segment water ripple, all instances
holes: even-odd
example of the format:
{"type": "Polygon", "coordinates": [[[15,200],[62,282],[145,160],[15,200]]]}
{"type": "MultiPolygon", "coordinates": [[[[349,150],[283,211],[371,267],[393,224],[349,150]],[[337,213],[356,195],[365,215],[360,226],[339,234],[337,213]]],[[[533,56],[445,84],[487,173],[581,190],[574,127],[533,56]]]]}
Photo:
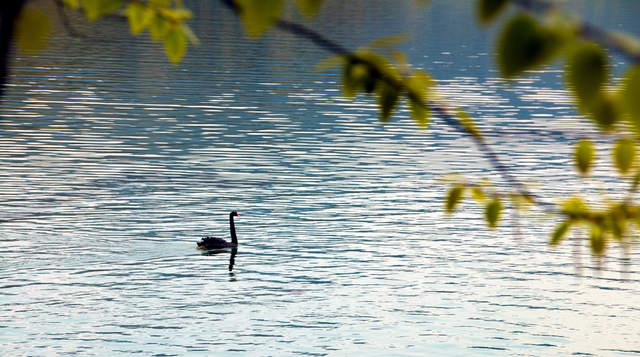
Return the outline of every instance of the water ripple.
{"type": "MultiPolygon", "coordinates": [[[[79,45],[67,37],[55,38],[44,55],[18,58],[0,114],[0,257],[0,350],[9,356],[105,355],[181,356],[186,355],[434,355],[503,354],[526,356],[637,354],[640,332],[640,274],[617,249],[611,249],[602,269],[596,269],[584,246],[577,256],[570,243],[552,251],[546,241],[555,222],[534,216],[523,223],[516,237],[508,226],[492,232],[484,228],[482,208],[465,203],[454,217],[442,214],[443,174],[457,171],[472,179],[490,178],[502,184],[472,142],[434,118],[429,131],[416,129],[403,105],[390,125],[379,124],[376,104],[364,97],[345,101],[333,74],[315,74],[311,67],[323,54],[292,39],[271,34],[259,42],[240,40],[242,28],[216,4],[192,4],[198,15],[194,28],[205,45],[191,49],[180,67],[168,66],[156,44],[130,37],[107,19],[94,27],[112,41],[79,45]],[[207,235],[228,236],[227,212],[240,211],[238,252],[223,251],[205,255],[196,250],[195,240],[207,235]],[[582,278],[576,278],[576,257],[582,257],[582,278]]],[[[559,69],[552,66],[520,80],[505,82],[489,70],[488,42],[476,30],[468,4],[435,4],[419,11],[409,4],[382,1],[360,6],[328,5],[333,16],[322,15],[316,24],[326,34],[346,44],[359,44],[363,38],[417,29],[429,40],[408,43],[411,62],[428,69],[442,84],[438,91],[452,103],[476,114],[481,129],[513,172],[548,198],[598,190],[598,184],[574,185],[569,143],[584,135],[596,135],[591,125],[572,111],[572,100],[562,85],[559,69]],[[434,25],[451,31],[448,39],[437,38],[418,15],[429,17],[434,25]],[[341,33],[336,23],[354,21],[364,27],[362,33],[341,33]]],[[[612,178],[613,166],[602,160],[594,174],[614,196],[626,183],[612,178]]],[[[638,24],[625,18],[634,11],[621,11],[619,22],[638,24]]],[[[637,261],[638,248],[634,245],[628,257],[637,261]]],[[[609,139],[602,136],[599,145],[606,147],[609,139]]]]}

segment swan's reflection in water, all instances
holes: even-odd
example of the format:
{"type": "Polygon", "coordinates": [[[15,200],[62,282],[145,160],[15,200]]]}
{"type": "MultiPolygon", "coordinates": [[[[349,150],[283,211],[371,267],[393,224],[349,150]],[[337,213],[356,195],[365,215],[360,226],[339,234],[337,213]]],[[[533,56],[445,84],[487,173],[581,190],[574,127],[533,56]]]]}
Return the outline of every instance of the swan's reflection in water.
{"type": "MultiPolygon", "coordinates": [[[[234,246],[231,250],[231,251],[228,269],[230,273],[230,276],[234,276],[233,268],[235,263],[235,258],[237,254],[238,248],[234,246]]],[[[209,250],[206,250],[201,253],[202,255],[209,256],[217,255],[229,251],[226,249],[213,249],[209,250]]]]}

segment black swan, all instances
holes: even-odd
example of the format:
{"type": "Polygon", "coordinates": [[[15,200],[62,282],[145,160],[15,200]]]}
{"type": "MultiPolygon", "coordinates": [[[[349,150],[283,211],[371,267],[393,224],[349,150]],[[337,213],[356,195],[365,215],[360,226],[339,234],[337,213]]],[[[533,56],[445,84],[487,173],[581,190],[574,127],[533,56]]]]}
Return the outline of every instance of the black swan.
{"type": "Polygon", "coordinates": [[[216,249],[232,247],[237,247],[238,243],[234,223],[234,216],[239,217],[237,212],[234,211],[229,214],[230,222],[230,230],[232,241],[228,242],[221,238],[213,237],[208,237],[202,238],[201,242],[197,242],[198,249],[216,249]]]}

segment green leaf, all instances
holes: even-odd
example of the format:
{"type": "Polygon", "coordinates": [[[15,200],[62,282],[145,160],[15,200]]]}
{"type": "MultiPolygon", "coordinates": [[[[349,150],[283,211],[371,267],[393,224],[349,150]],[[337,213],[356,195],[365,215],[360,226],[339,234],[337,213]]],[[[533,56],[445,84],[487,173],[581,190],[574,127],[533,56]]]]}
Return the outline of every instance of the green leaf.
{"type": "Polygon", "coordinates": [[[422,128],[427,128],[430,120],[430,109],[426,103],[428,96],[427,94],[430,87],[434,86],[434,83],[428,74],[424,71],[416,70],[410,77],[405,80],[405,86],[409,94],[409,99],[408,103],[411,115],[418,126],[422,128]]]}
{"type": "Polygon", "coordinates": [[[582,42],[573,49],[569,56],[567,68],[567,80],[578,101],[579,108],[604,130],[611,130],[623,113],[621,99],[615,94],[603,91],[608,75],[608,68],[605,54],[601,47],[597,44],[592,42],[582,42]]]}
{"type": "Polygon", "coordinates": [[[614,161],[617,167],[621,174],[627,174],[633,163],[635,159],[635,141],[628,139],[619,139],[614,147],[613,155],[614,153],[614,161]]]}
{"type": "Polygon", "coordinates": [[[594,157],[594,148],[592,142],[586,139],[578,141],[575,153],[575,158],[576,164],[581,174],[587,174],[591,168],[594,157]]]}
{"type": "Polygon", "coordinates": [[[411,98],[408,100],[410,112],[412,117],[418,126],[418,127],[427,129],[430,121],[430,111],[428,107],[426,107],[424,103],[415,100],[411,98]]]}
{"type": "Polygon", "coordinates": [[[123,4],[123,0],[101,0],[100,3],[100,16],[104,15],[109,14],[121,8],[123,4]]]}
{"type": "Polygon", "coordinates": [[[620,98],[616,94],[605,92],[603,92],[592,98],[589,102],[587,112],[594,121],[597,124],[604,130],[612,130],[615,123],[617,122],[621,115],[622,111],[620,98]]]}
{"type": "MultiPolygon", "coordinates": [[[[388,95],[400,90],[396,88],[396,82],[400,87],[403,83],[402,77],[396,67],[384,57],[375,53],[365,49],[357,52],[355,59],[360,62],[367,64],[369,73],[364,82],[364,91],[371,94],[375,90],[377,90],[381,104],[385,103],[387,105],[391,103],[394,96],[388,95]],[[378,84],[386,82],[386,88],[378,84]],[[379,80],[385,77],[385,80],[379,80]],[[380,93],[386,94],[381,96],[380,93]]],[[[382,106],[383,113],[382,120],[384,121],[389,118],[384,115],[386,110],[393,109],[393,106],[382,106]]],[[[395,98],[396,102],[398,97],[396,94],[395,98]]]]}
{"type": "Polygon", "coordinates": [[[183,22],[182,24],[181,22],[181,27],[187,37],[188,41],[195,45],[199,45],[201,43],[200,42],[198,38],[193,32],[187,24],[183,22]]]}
{"type": "Polygon", "coordinates": [[[591,226],[590,242],[591,248],[593,253],[599,256],[603,253],[606,247],[606,243],[603,230],[600,225],[594,223],[591,226]]]}
{"type": "Polygon", "coordinates": [[[170,21],[165,18],[166,17],[160,16],[155,16],[149,25],[149,31],[151,36],[154,41],[159,41],[163,39],[169,31],[170,27],[170,21]]]}
{"type": "Polygon", "coordinates": [[[368,50],[359,50],[357,53],[357,58],[361,61],[369,64],[376,71],[383,75],[395,80],[401,81],[401,76],[396,67],[384,57],[368,50]]]}
{"type": "Polygon", "coordinates": [[[457,205],[461,200],[463,196],[464,190],[464,186],[460,185],[456,185],[450,189],[446,198],[446,206],[445,208],[447,213],[453,213],[455,210],[457,205]]]}
{"type": "Polygon", "coordinates": [[[497,57],[499,67],[503,76],[509,78],[520,74],[525,71],[552,60],[557,54],[561,44],[560,36],[549,30],[541,28],[532,17],[525,15],[518,15],[511,20],[506,26],[503,31],[498,44],[497,57]]]}
{"type": "Polygon", "coordinates": [[[626,217],[613,213],[609,216],[607,220],[609,224],[609,228],[613,234],[613,236],[617,241],[621,241],[621,240],[624,235],[626,231],[626,217]]]}
{"type": "Polygon", "coordinates": [[[368,46],[372,49],[383,49],[398,45],[408,41],[409,37],[408,33],[402,33],[400,34],[396,34],[376,39],[370,42],[368,46]]]}
{"type": "Polygon", "coordinates": [[[636,131],[640,132],[640,65],[637,65],[628,72],[625,79],[622,94],[622,98],[629,114],[630,119],[636,130],[636,131]]]}
{"type": "Polygon", "coordinates": [[[502,203],[498,198],[494,198],[486,205],[485,214],[488,224],[490,228],[496,228],[499,220],[502,209],[502,203]]]}
{"type": "Polygon", "coordinates": [[[480,132],[470,116],[462,109],[458,108],[455,113],[461,126],[465,129],[465,131],[474,137],[480,138],[482,136],[480,132]]]}
{"type": "Polygon", "coordinates": [[[396,87],[391,85],[385,81],[381,81],[380,87],[378,100],[381,110],[381,121],[388,122],[398,101],[399,95],[399,91],[396,87]]]}
{"type": "Polygon", "coordinates": [[[517,210],[525,210],[527,209],[529,205],[535,205],[535,202],[532,202],[532,196],[528,195],[516,194],[509,194],[509,199],[511,200],[513,207],[517,210]]]}
{"type": "Polygon", "coordinates": [[[486,196],[483,190],[479,187],[473,187],[472,192],[472,196],[474,199],[480,203],[482,203],[486,200],[486,196]]]}
{"type": "Polygon", "coordinates": [[[572,89],[583,107],[589,108],[591,100],[599,94],[607,80],[607,66],[604,52],[600,46],[592,42],[584,42],[577,46],[569,55],[567,70],[567,79],[571,89],[572,89]]]}
{"type": "Polygon", "coordinates": [[[580,198],[574,197],[563,203],[562,208],[563,213],[569,216],[573,219],[577,219],[582,216],[586,215],[588,212],[587,206],[585,204],[580,198]]]}
{"type": "Polygon", "coordinates": [[[33,54],[40,51],[46,46],[51,27],[49,17],[42,12],[28,8],[23,8],[15,22],[15,37],[17,44],[21,50],[28,54],[33,54]]]}
{"type": "Polygon", "coordinates": [[[170,30],[164,38],[164,43],[165,51],[167,55],[171,62],[175,64],[179,63],[181,59],[185,53],[187,48],[187,38],[181,27],[175,27],[170,30]]]}
{"type": "Polygon", "coordinates": [[[425,71],[418,70],[413,72],[411,76],[405,80],[405,85],[408,91],[416,97],[424,100],[428,99],[427,93],[430,88],[435,86],[434,82],[431,78],[425,71]]]}
{"type": "Polygon", "coordinates": [[[235,0],[235,4],[240,17],[249,36],[254,37],[258,37],[265,33],[270,27],[276,23],[279,18],[283,5],[283,0],[235,0]]]}
{"type": "Polygon", "coordinates": [[[358,92],[362,89],[369,76],[369,70],[367,65],[363,63],[354,60],[348,62],[345,66],[343,73],[343,93],[345,97],[352,98],[356,96],[358,92]]]}
{"type": "Polygon", "coordinates": [[[479,0],[478,3],[478,9],[480,21],[484,23],[488,23],[495,19],[504,8],[508,1],[509,0],[479,0]]]}
{"type": "Polygon", "coordinates": [[[570,221],[565,221],[558,226],[554,232],[551,238],[550,245],[553,246],[557,246],[564,238],[569,230],[571,223],[570,221]]]}
{"type": "Polygon", "coordinates": [[[149,7],[139,2],[135,1],[128,4],[126,10],[126,14],[133,34],[138,34],[145,30],[144,29],[148,27],[156,15],[155,11],[149,7]]]}
{"type": "Polygon", "coordinates": [[[76,9],[77,9],[80,3],[80,0],[62,0],[63,3],[70,8],[75,10],[76,9]]]}
{"type": "Polygon", "coordinates": [[[167,8],[170,6],[171,2],[171,0],[149,0],[149,4],[155,6],[163,8],[167,8]]]}
{"type": "Polygon", "coordinates": [[[311,17],[315,16],[323,1],[324,0],[296,0],[297,5],[299,9],[304,15],[308,17],[311,17]]]}
{"type": "Polygon", "coordinates": [[[321,71],[325,71],[331,68],[340,66],[345,64],[347,60],[345,56],[339,55],[335,55],[326,58],[317,63],[315,67],[315,70],[321,72],[321,71]]]}
{"type": "Polygon", "coordinates": [[[101,10],[101,1],[99,0],[82,0],[82,5],[86,16],[89,21],[93,21],[100,17],[102,15],[101,10]]]}
{"type": "Polygon", "coordinates": [[[392,59],[396,64],[397,67],[403,69],[401,70],[405,73],[409,72],[408,59],[408,57],[406,53],[400,51],[394,50],[390,50],[389,54],[392,59]]]}
{"type": "Polygon", "coordinates": [[[192,18],[193,17],[193,13],[189,10],[182,8],[178,8],[176,9],[163,9],[162,12],[172,23],[176,23],[181,21],[184,20],[188,20],[192,18]]]}
{"type": "Polygon", "coordinates": [[[367,94],[370,94],[374,92],[378,85],[378,77],[373,75],[370,70],[368,75],[365,77],[364,82],[364,89],[367,94]]]}

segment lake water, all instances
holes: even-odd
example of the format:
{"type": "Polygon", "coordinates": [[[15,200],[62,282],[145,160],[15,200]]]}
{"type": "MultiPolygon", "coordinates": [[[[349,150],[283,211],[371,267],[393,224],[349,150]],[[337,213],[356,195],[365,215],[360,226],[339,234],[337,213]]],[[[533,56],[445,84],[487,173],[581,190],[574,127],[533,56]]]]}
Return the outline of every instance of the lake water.
{"type": "MultiPolygon", "coordinates": [[[[584,241],[552,249],[546,244],[556,218],[538,213],[515,220],[507,210],[499,230],[487,230],[479,206],[467,202],[455,216],[444,215],[442,201],[448,186],[441,177],[454,171],[475,180],[486,177],[504,185],[472,143],[435,117],[429,131],[416,129],[403,107],[390,125],[379,124],[375,104],[365,96],[349,102],[340,96],[339,72],[316,73],[313,66],[328,54],[300,39],[273,30],[261,41],[246,40],[236,19],[216,1],[188,4],[197,16],[191,25],[203,44],[190,48],[180,66],[169,65],[159,44],[129,36],[124,22],[109,18],[89,27],[75,22],[87,39],[70,38],[60,26],[46,51],[35,57],[17,56],[0,114],[0,351],[3,356],[293,356],[469,356],[640,355],[640,251],[633,245],[628,265],[619,247],[611,247],[599,271],[584,241]],[[197,250],[195,242],[207,234],[228,238],[228,213],[236,209],[241,216],[236,221],[240,247],[209,256],[197,250]]],[[[352,49],[377,37],[406,32],[415,33],[401,48],[409,53],[410,63],[433,74],[447,98],[473,113],[496,150],[517,176],[547,200],[576,194],[620,196],[629,183],[616,180],[606,151],[612,138],[601,137],[596,179],[578,180],[573,169],[570,144],[581,135],[596,135],[587,121],[574,114],[558,64],[509,83],[498,79],[491,57],[496,29],[477,26],[471,1],[437,2],[423,9],[408,2],[362,0],[347,5],[331,1],[311,27],[352,49]]],[[[593,22],[640,36],[640,3],[633,1],[568,1],[567,5],[593,22]]],[[[284,16],[296,19],[295,11],[289,9],[284,16]]]]}

